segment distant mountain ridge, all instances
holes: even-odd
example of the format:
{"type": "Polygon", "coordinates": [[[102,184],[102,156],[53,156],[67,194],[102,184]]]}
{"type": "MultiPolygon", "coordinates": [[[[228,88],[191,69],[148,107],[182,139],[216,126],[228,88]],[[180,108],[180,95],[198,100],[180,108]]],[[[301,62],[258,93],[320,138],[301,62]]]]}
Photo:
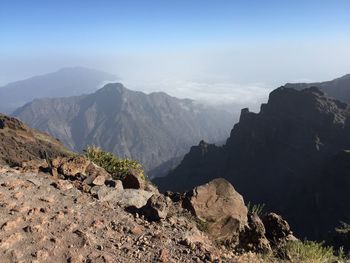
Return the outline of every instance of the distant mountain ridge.
{"type": "Polygon", "coordinates": [[[112,74],[103,72],[98,70],[81,67],[72,67],[70,68],[63,68],[55,72],[23,80],[10,83],[0,88],[0,112],[10,113],[17,108],[37,98],[67,97],[72,96],[90,93],[95,91],[104,81],[115,81],[117,77],[112,74]]]}
{"type": "Polygon", "coordinates": [[[350,222],[348,190],[350,186],[349,174],[350,148],[350,105],[330,97],[316,87],[300,90],[285,87],[281,87],[270,93],[268,103],[262,105],[260,113],[253,113],[246,109],[242,110],[240,120],[234,127],[225,145],[220,147],[202,141],[198,146],[193,146],[180,165],[171,172],[168,176],[154,180],[161,190],[184,191],[220,176],[229,180],[246,199],[254,204],[265,204],[268,211],[277,211],[287,218],[298,236],[306,236],[312,239],[326,239],[327,233],[331,233],[340,221],[350,222]]]}
{"type": "MultiPolygon", "coordinates": [[[[183,156],[191,146],[203,139],[213,142],[221,141],[228,136],[233,117],[229,114],[197,103],[188,99],[179,99],[170,96],[163,92],[159,92],[148,94],[129,90],[119,83],[106,85],[92,94],[65,98],[37,99],[16,110],[14,115],[33,127],[46,132],[62,141],[65,145],[74,150],[81,152],[88,145],[95,145],[123,157],[131,157],[140,161],[148,171],[156,168],[166,162],[173,166],[173,160],[183,156]]],[[[159,171],[167,171],[163,166],[159,171]]]]}
{"type": "Polygon", "coordinates": [[[334,80],[322,82],[306,83],[288,83],[284,86],[287,88],[293,88],[299,90],[312,87],[314,86],[317,87],[332,97],[350,104],[350,73],[339,78],[334,79],[334,80]]]}

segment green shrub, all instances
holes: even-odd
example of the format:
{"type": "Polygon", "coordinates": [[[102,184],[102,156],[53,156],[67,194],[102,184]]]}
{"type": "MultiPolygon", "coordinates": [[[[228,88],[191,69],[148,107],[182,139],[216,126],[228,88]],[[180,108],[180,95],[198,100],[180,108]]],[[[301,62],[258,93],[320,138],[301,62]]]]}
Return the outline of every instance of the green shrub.
{"type": "Polygon", "coordinates": [[[85,156],[97,165],[103,168],[115,178],[113,179],[123,179],[130,169],[134,169],[138,171],[140,177],[146,180],[147,179],[141,164],[137,161],[126,158],[127,159],[121,159],[109,152],[104,152],[101,148],[93,146],[87,146],[84,150],[85,156]]]}

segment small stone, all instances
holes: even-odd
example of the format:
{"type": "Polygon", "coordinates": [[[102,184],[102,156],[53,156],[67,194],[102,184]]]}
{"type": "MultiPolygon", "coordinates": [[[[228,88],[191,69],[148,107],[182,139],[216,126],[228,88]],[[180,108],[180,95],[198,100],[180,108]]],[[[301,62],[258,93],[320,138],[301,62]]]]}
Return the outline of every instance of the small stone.
{"type": "Polygon", "coordinates": [[[52,176],[57,178],[58,177],[58,173],[57,168],[53,167],[51,170],[51,174],[52,176]]]}
{"type": "Polygon", "coordinates": [[[130,232],[135,235],[139,235],[143,233],[144,232],[144,228],[141,226],[137,225],[133,227],[130,229],[130,232]]]}
{"type": "Polygon", "coordinates": [[[97,186],[101,186],[105,184],[105,177],[104,175],[100,175],[98,176],[94,179],[92,183],[97,186]]]}
{"type": "Polygon", "coordinates": [[[75,255],[71,256],[68,260],[69,263],[82,263],[84,262],[84,258],[83,255],[75,255]]]}
{"type": "Polygon", "coordinates": [[[106,180],[105,183],[108,187],[114,188],[116,189],[123,190],[123,185],[121,180],[106,180]]]}
{"type": "Polygon", "coordinates": [[[73,188],[73,186],[69,181],[65,180],[58,180],[57,182],[53,183],[54,187],[55,187],[60,190],[65,191],[73,188]]]}
{"type": "Polygon", "coordinates": [[[45,196],[38,199],[42,201],[44,202],[51,203],[55,201],[55,197],[51,195],[47,195],[49,196],[45,196]]]}
{"type": "Polygon", "coordinates": [[[161,262],[168,262],[169,260],[169,253],[168,249],[165,248],[160,251],[159,260],[161,262]]]}

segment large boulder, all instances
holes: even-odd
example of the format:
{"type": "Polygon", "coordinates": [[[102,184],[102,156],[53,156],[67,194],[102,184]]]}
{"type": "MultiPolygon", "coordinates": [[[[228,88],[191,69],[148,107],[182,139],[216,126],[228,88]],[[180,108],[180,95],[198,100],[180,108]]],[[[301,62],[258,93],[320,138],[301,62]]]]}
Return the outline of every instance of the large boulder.
{"type": "Polygon", "coordinates": [[[204,185],[198,186],[191,191],[186,193],[186,197],[183,202],[183,206],[195,216],[206,223],[208,234],[217,241],[221,242],[230,242],[234,243],[238,241],[240,231],[242,231],[247,222],[247,207],[245,206],[243,198],[228,181],[222,178],[218,178],[204,185]]]}

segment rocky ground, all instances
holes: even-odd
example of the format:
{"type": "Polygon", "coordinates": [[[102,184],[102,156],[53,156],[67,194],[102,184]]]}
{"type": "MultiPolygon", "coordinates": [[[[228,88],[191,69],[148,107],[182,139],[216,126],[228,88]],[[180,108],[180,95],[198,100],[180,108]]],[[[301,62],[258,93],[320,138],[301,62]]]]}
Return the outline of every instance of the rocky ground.
{"type": "Polygon", "coordinates": [[[92,195],[79,190],[68,181],[59,179],[44,173],[25,173],[9,168],[1,168],[0,173],[0,254],[1,262],[136,262],[236,262],[234,253],[226,249],[215,247],[204,234],[197,229],[196,224],[185,216],[170,216],[159,222],[151,222],[125,211],[123,205],[119,205],[111,201],[100,201],[92,195]]]}

